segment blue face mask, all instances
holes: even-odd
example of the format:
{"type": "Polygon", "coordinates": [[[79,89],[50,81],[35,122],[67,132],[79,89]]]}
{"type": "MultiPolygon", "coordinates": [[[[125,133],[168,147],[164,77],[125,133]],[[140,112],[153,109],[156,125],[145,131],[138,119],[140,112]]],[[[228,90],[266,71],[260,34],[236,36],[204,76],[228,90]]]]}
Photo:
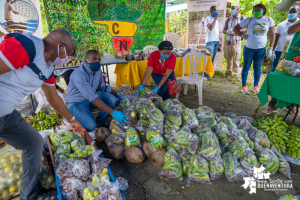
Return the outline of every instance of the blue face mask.
{"type": "Polygon", "coordinates": [[[95,71],[98,71],[100,68],[101,64],[99,62],[95,62],[93,63],[89,63],[90,68],[95,71]]]}
{"type": "Polygon", "coordinates": [[[219,12],[217,11],[216,11],[213,16],[216,17],[219,12]]]}
{"type": "Polygon", "coordinates": [[[170,54],[167,56],[166,56],[163,54],[161,54],[161,58],[166,59],[168,59],[169,58],[171,54],[170,54]]]}
{"type": "Polygon", "coordinates": [[[293,20],[297,17],[297,13],[293,13],[295,14],[288,14],[288,19],[293,20]]]}
{"type": "Polygon", "coordinates": [[[236,11],[235,10],[231,10],[230,12],[232,16],[236,14],[236,11]]]}

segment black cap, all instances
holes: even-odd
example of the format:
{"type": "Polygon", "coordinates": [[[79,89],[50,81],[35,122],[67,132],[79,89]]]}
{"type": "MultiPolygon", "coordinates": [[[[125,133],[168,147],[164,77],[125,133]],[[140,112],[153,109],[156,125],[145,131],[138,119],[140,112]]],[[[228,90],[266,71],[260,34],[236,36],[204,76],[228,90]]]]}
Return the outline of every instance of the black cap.
{"type": "Polygon", "coordinates": [[[167,41],[164,41],[160,43],[158,47],[159,50],[173,50],[173,46],[171,42],[167,41]]]}

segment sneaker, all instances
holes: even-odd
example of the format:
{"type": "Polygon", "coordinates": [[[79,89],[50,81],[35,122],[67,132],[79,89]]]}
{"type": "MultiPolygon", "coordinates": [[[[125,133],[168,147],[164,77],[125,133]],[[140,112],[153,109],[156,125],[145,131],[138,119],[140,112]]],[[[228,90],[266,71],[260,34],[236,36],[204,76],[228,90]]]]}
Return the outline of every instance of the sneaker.
{"type": "Polygon", "coordinates": [[[223,75],[224,78],[226,78],[230,75],[228,74],[223,75]]]}
{"type": "Polygon", "coordinates": [[[211,80],[211,78],[206,74],[204,74],[203,78],[206,80],[211,80]]]}
{"type": "Polygon", "coordinates": [[[274,112],[278,112],[277,109],[267,108],[263,110],[262,113],[266,114],[270,114],[274,112]]]}
{"type": "Polygon", "coordinates": [[[255,94],[259,94],[259,91],[258,86],[255,86],[253,90],[253,91],[255,94]]]}
{"type": "Polygon", "coordinates": [[[246,86],[242,87],[242,90],[241,90],[243,94],[248,95],[246,94],[250,94],[249,93],[246,86]]]}

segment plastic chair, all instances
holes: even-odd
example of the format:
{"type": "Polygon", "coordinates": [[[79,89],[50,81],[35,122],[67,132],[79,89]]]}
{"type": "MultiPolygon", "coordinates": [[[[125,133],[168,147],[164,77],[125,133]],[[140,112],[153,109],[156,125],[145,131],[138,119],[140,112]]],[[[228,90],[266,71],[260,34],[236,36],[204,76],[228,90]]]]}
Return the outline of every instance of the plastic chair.
{"type": "Polygon", "coordinates": [[[163,41],[170,41],[173,45],[173,47],[179,49],[180,47],[180,37],[175,33],[170,32],[166,33],[163,37],[163,41]]]}
{"type": "Polygon", "coordinates": [[[147,45],[149,46],[145,46],[143,49],[144,54],[145,53],[152,52],[158,50],[158,47],[157,47],[153,45],[147,45]]]}
{"type": "MultiPolygon", "coordinates": [[[[190,52],[185,55],[183,59],[183,74],[181,78],[180,77],[179,89],[181,89],[181,85],[184,84],[185,84],[184,89],[184,95],[187,95],[187,91],[189,83],[190,84],[194,84],[198,86],[198,91],[199,105],[202,105],[202,86],[205,68],[206,68],[207,60],[206,55],[200,52],[190,52]],[[185,76],[184,74],[185,72],[185,66],[186,60],[189,56],[190,60],[190,72],[189,76],[185,76]],[[204,64],[203,68],[202,77],[199,77],[198,74],[198,69],[200,62],[201,58],[205,59],[204,60],[204,64]]],[[[180,93],[177,93],[176,95],[176,99],[178,99],[180,93]]]]}

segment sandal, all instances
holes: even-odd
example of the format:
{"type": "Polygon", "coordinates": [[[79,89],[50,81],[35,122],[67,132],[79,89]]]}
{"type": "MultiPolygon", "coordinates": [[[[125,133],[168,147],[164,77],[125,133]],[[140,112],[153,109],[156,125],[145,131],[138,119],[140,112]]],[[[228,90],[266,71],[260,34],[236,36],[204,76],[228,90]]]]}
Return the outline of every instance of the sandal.
{"type": "Polygon", "coordinates": [[[262,113],[270,115],[268,114],[270,114],[274,112],[274,113],[279,111],[277,109],[267,108],[263,110],[262,113]]]}

